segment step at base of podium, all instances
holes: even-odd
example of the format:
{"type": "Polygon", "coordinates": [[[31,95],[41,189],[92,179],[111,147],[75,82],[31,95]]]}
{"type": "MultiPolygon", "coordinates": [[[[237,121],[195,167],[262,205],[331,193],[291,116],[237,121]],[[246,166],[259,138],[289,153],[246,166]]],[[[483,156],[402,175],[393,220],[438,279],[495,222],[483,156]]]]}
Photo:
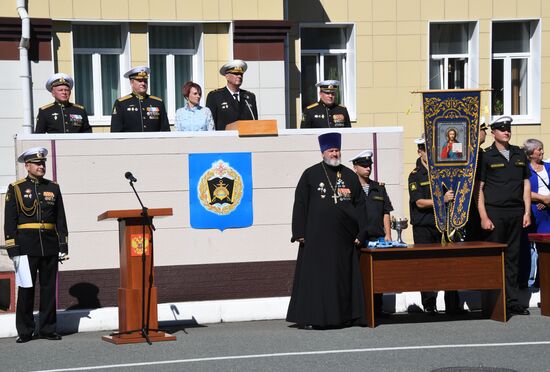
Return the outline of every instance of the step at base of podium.
{"type": "MultiPolygon", "coordinates": [[[[131,334],[117,335],[112,335],[102,336],[102,340],[118,345],[124,344],[139,343],[146,343],[147,341],[141,334],[140,332],[136,332],[131,334]]],[[[150,332],[148,336],[151,342],[172,341],[176,341],[176,336],[168,333],[162,332],[150,332]]]]}

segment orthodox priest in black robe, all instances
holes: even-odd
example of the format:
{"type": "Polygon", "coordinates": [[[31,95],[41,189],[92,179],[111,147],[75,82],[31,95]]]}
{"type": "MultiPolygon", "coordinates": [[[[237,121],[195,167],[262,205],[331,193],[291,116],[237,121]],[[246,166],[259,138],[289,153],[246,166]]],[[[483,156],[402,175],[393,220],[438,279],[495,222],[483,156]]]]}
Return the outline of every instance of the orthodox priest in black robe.
{"type": "Polygon", "coordinates": [[[346,167],[340,165],[340,155],[341,135],[337,133],[327,133],[318,137],[323,157],[323,161],[305,170],[296,188],[292,222],[292,240],[300,243],[296,265],[293,289],[286,320],[295,323],[301,328],[324,328],[344,326],[365,323],[364,297],[359,261],[359,247],[367,238],[365,230],[360,230],[359,226],[366,226],[365,194],[355,173],[346,167]]]}

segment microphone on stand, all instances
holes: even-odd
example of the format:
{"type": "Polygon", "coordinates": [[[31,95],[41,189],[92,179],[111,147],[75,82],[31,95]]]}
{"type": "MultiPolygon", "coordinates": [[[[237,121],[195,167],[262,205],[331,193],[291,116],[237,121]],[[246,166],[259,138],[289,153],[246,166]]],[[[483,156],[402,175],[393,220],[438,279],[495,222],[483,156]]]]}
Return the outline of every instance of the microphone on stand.
{"type": "Polygon", "coordinates": [[[128,172],[125,173],[125,178],[129,180],[131,182],[137,182],[137,180],[133,175],[132,173],[128,171],[128,172]]]}

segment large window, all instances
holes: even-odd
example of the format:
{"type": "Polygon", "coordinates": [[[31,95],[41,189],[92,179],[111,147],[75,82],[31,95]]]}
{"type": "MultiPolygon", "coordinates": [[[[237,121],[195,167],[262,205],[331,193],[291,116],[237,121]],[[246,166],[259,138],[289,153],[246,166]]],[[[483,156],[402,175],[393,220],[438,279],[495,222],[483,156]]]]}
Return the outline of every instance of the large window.
{"type": "Polygon", "coordinates": [[[430,89],[460,89],[478,87],[477,46],[477,34],[475,31],[476,24],[472,22],[467,22],[463,23],[430,23],[430,46],[429,85],[430,89]]]}
{"type": "Polygon", "coordinates": [[[347,106],[349,113],[353,117],[355,112],[353,92],[355,88],[354,82],[355,72],[355,67],[351,49],[353,45],[352,38],[353,34],[351,26],[334,26],[312,27],[301,27],[301,96],[302,110],[309,105],[318,101],[318,89],[314,86],[317,82],[328,79],[339,80],[341,84],[337,98],[339,103],[347,106]]]}
{"type": "Polygon", "coordinates": [[[492,26],[492,70],[491,79],[492,83],[491,106],[493,116],[508,115],[514,116],[515,122],[525,122],[538,121],[540,108],[540,91],[539,85],[540,79],[535,78],[540,75],[540,48],[538,32],[538,21],[515,21],[511,22],[494,22],[492,26]]]}
{"type": "Polygon", "coordinates": [[[196,66],[197,45],[196,30],[194,26],[159,26],[153,25],[149,27],[149,46],[151,75],[150,82],[150,90],[151,94],[161,97],[165,102],[169,117],[173,117],[177,108],[183,107],[185,101],[182,94],[182,85],[189,80],[198,80],[194,66],[196,66]]]}
{"type": "Polygon", "coordinates": [[[125,41],[120,25],[73,25],[73,38],[75,85],[75,101],[85,106],[88,114],[99,119],[110,115],[113,103],[120,95],[121,67],[121,57],[123,53],[125,41]]]}

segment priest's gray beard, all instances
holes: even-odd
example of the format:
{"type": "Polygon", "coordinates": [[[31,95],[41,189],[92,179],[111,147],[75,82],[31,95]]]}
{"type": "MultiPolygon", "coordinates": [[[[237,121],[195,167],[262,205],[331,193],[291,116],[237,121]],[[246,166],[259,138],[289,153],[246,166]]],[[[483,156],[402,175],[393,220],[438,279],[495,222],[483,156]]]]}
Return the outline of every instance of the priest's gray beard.
{"type": "Polygon", "coordinates": [[[340,158],[334,159],[336,158],[323,158],[324,161],[327,165],[335,167],[340,165],[341,161],[340,162],[340,158]]]}

